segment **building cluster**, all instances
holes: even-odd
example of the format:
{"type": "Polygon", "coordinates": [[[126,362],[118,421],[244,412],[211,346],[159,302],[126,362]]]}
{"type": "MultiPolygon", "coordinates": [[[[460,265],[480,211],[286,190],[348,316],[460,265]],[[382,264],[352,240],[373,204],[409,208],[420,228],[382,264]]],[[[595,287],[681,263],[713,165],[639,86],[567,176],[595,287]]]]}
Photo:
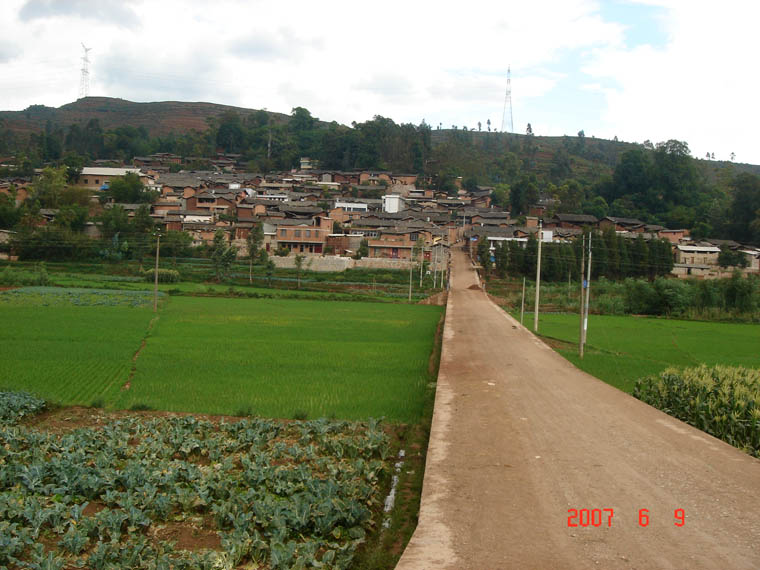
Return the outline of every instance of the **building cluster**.
{"type": "MultiPolygon", "coordinates": [[[[499,242],[514,240],[525,243],[530,236],[539,237],[539,219],[542,223],[540,240],[567,242],[589,229],[611,229],[625,238],[666,239],[672,243],[675,265],[674,274],[681,276],[716,276],[720,247],[728,247],[746,256],[748,271],[760,271],[760,250],[724,240],[691,241],[688,230],[671,229],[634,219],[607,216],[601,219],[585,214],[558,214],[548,217],[543,205],[531,207],[530,215],[513,220],[509,213],[491,206],[491,187],[460,188],[454,197],[428,188],[430,180],[419,180],[418,175],[377,171],[340,171],[315,169],[309,159],[302,159],[300,170],[276,174],[259,174],[230,169],[225,161],[234,164],[235,156],[220,156],[217,170],[171,172],[179,157],[167,153],[136,158],[132,168],[85,167],[77,183],[97,193],[106,189],[114,178],[130,173],[137,175],[146,188],[157,193],[158,199],[150,205],[152,217],[160,229],[189,232],[196,246],[211,243],[217,230],[223,229],[237,245],[241,255],[246,255],[246,238],[256,224],[261,224],[264,235],[263,248],[271,254],[287,255],[293,253],[311,256],[354,256],[364,244],[366,257],[405,260],[411,259],[420,247],[426,260],[445,259],[442,250],[463,239],[473,243],[484,238],[494,247],[499,242]]],[[[120,204],[132,216],[140,204],[120,204]]],[[[42,213],[46,222],[56,218],[54,209],[42,213]]],[[[22,185],[17,192],[17,201],[25,198],[27,193],[22,185]]],[[[98,225],[92,224],[88,230],[97,238],[98,225]]]]}

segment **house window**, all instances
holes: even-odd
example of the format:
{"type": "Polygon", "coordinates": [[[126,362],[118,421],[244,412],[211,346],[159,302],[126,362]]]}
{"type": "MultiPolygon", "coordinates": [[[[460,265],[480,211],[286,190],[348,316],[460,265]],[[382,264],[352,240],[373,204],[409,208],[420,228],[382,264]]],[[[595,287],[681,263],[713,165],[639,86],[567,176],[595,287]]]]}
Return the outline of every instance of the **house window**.
{"type": "Polygon", "coordinates": [[[311,230],[305,230],[305,236],[307,237],[311,237],[311,230]]]}
{"type": "Polygon", "coordinates": [[[281,229],[280,231],[280,235],[281,237],[285,237],[287,233],[287,230],[285,229],[281,229]]]}
{"type": "Polygon", "coordinates": [[[84,183],[86,184],[90,184],[89,183],[88,179],[84,179],[84,183]]]}
{"type": "Polygon", "coordinates": [[[301,230],[294,230],[294,236],[297,237],[301,237],[301,230]]]}
{"type": "Polygon", "coordinates": [[[95,179],[95,184],[99,184],[99,179],[95,179]]]}

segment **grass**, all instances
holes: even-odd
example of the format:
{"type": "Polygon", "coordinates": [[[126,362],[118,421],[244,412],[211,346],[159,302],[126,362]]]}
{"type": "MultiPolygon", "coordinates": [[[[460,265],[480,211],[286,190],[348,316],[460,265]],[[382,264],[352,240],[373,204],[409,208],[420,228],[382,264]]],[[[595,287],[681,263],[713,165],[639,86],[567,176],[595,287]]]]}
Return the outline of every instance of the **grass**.
{"type": "Polygon", "coordinates": [[[130,389],[120,393],[112,404],[123,409],[140,402],[156,409],[230,415],[240,409],[251,409],[253,414],[269,417],[334,417],[352,419],[384,416],[391,420],[416,421],[421,415],[434,333],[441,311],[440,307],[337,302],[174,297],[164,310],[139,358],[130,389]]]}
{"type": "MultiPolygon", "coordinates": [[[[760,329],[759,325],[616,316],[590,316],[585,355],[582,360],[578,357],[577,344],[579,323],[577,314],[545,314],[540,317],[539,333],[543,336],[563,342],[554,344],[559,353],[583,370],[626,392],[632,392],[637,378],[658,373],[669,366],[686,367],[704,363],[710,365],[721,364],[760,367],[760,329]]],[[[533,318],[526,313],[525,323],[530,325],[533,318]]]]}

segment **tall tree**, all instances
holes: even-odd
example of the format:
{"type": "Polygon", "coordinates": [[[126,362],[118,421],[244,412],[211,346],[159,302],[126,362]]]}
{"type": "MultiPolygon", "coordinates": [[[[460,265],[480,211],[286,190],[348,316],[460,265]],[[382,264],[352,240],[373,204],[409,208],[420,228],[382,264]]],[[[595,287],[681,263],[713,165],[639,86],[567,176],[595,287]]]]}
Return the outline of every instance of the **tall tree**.
{"type": "Polygon", "coordinates": [[[211,253],[211,258],[217,281],[221,281],[229,276],[230,269],[236,257],[237,248],[228,244],[225,237],[225,232],[221,229],[217,229],[215,233],[211,253]]]}
{"type": "Polygon", "coordinates": [[[246,239],[246,243],[248,251],[249,263],[249,284],[253,283],[252,279],[253,269],[253,259],[258,256],[258,251],[264,239],[263,225],[260,223],[254,223],[254,224],[246,239]]]}

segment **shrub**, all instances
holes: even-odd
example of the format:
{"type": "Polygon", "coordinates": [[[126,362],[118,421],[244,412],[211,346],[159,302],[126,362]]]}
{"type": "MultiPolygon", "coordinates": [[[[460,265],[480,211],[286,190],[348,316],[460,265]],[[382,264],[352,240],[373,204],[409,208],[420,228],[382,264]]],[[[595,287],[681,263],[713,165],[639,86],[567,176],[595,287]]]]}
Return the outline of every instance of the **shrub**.
{"type": "MultiPolygon", "coordinates": [[[[161,283],[177,283],[180,279],[180,274],[178,271],[169,269],[158,269],[158,281],[161,283]]],[[[144,273],[146,281],[150,282],[154,282],[155,278],[155,269],[150,269],[144,273]]]]}

